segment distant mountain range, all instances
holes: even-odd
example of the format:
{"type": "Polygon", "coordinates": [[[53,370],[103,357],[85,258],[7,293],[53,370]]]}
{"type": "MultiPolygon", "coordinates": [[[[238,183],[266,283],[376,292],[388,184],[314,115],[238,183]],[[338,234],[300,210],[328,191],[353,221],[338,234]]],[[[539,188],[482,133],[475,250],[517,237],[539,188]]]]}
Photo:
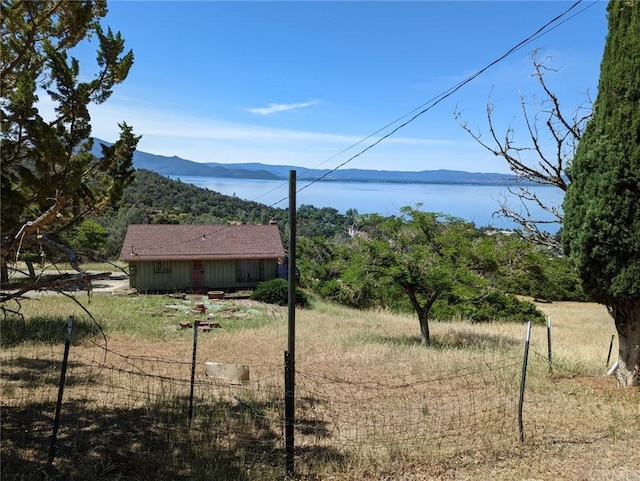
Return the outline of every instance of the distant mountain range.
{"type": "MultiPolygon", "coordinates": [[[[298,180],[315,180],[320,178],[324,181],[393,183],[457,184],[490,185],[512,185],[516,183],[516,176],[510,174],[492,173],[476,173],[452,170],[426,170],[417,172],[357,169],[342,169],[332,172],[328,169],[308,169],[301,167],[282,165],[269,165],[258,163],[199,163],[175,156],[169,157],[135,150],[133,161],[134,168],[151,170],[165,176],[179,177],[184,176],[195,176],[236,179],[285,180],[289,178],[289,171],[296,170],[298,180]]],[[[108,145],[111,143],[94,138],[94,155],[101,153],[100,143],[108,145]]]]}

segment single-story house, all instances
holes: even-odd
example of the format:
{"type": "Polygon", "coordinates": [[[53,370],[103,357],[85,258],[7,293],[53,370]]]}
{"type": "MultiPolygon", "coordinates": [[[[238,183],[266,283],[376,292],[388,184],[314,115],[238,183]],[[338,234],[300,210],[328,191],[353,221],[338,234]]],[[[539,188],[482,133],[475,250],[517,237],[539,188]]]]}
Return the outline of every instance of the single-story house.
{"type": "Polygon", "coordinates": [[[278,226],[272,223],[264,225],[129,225],[119,259],[128,263],[129,267],[130,286],[140,291],[182,291],[231,290],[255,287],[258,282],[278,277],[278,265],[284,260],[285,254],[278,226]]]}

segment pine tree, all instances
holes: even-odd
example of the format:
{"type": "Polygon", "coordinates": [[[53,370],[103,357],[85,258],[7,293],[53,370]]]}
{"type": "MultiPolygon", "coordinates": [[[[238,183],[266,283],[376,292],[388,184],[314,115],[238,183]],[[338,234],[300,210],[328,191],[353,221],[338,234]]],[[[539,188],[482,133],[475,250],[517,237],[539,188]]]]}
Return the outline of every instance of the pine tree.
{"type": "Polygon", "coordinates": [[[609,29],[602,61],[597,98],[594,105],[594,114],[579,145],[569,173],[570,181],[564,203],[565,216],[564,220],[563,243],[565,251],[575,262],[586,293],[594,300],[605,305],[614,319],[619,338],[619,358],[616,376],[620,385],[637,385],[639,381],[640,357],[640,74],[640,2],[631,0],[613,1],[608,4],[609,29]]]}
{"type": "Polygon", "coordinates": [[[125,52],[122,36],[102,27],[100,21],[107,14],[106,1],[74,1],[60,0],[36,1],[2,0],[1,15],[0,89],[1,93],[1,222],[3,282],[6,278],[6,263],[15,262],[18,252],[44,242],[71,255],[60,242],[62,232],[76,225],[87,216],[117,202],[126,186],[133,180],[132,156],[139,138],[133,134],[131,127],[123,123],[119,140],[109,147],[103,146],[101,157],[92,155],[91,122],[88,106],[105,102],[110,97],[113,87],[125,80],[133,63],[133,51],[125,52]],[[85,81],[86,71],[81,76],[79,61],[68,54],[76,45],[90,39],[97,43],[97,69],[92,79],[85,81]],[[54,106],[53,118],[45,119],[40,111],[43,99],[54,106]]]}

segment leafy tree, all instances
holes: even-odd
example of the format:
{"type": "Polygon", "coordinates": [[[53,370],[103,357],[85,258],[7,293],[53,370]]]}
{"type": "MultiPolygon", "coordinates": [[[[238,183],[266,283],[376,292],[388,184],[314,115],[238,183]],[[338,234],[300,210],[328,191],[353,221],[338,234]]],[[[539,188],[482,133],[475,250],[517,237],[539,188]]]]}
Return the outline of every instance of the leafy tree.
{"type": "Polygon", "coordinates": [[[520,321],[524,322],[530,320],[540,323],[544,323],[545,317],[532,303],[520,301],[517,297],[495,291],[491,291],[484,295],[469,300],[468,304],[471,308],[468,317],[475,322],[488,322],[498,320],[520,321]]]}
{"type": "Polygon", "coordinates": [[[108,238],[108,232],[102,225],[90,219],[85,219],[80,223],[62,234],[61,239],[66,245],[79,252],[85,250],[89,252],[98,252],[106,245],[108,238]]]}
{"type": "Polygon", "coordinates": [[[403,207],[399,217],[386,218],[376,217],[369,218],[369,228],[366,237],[360,238],[361,255],[356,256],[354,265],[360,266],[354,277],[360,281],[361,285],[369,289],[382,288],[385,283],[397,286],[404,292],[418,317],[422,344],[430,345],[429,315],[434,303],[442,296],[453,292],[455,287],[463,286],[475,283],[478,279],[469,267],[469,261],[473,237],[477,231],[473,225],[456,218],[440,216],[436,214],[423,212],[409,207],[403,207]]]}
{"type": "Polygon", "coordinates": [[[297,232],[299,236],[314,237],[320,236],[325,237],[330,237],[337,235],[345,238],[349,227],[348,220],[346,216],[339,213],[338,210],[329,207],[317,208],[311,205],[307,205],[303,204],[297,208],[297,222],[298,220],[297,232]]]}
{"type": "MultiPolygon", "coordinates": [[[[566,300],[582,301],[586,300],[580,285],[580,281],[574,267],[568,258],[556,255],[554,250],[531,242],[513,235],[496,234],[481,237],[479,243],[484,245],[485,255],[485,264],[489,259],[493,264],[492,270],[484,275],[492,276],[493,284],[498,290],[513,294],[527,296],[543,301],[566,300]]],[[[477,244],[474,251],[478,251],[477,244]]]]}
{"type": "Polygon", "coordinates": [[[640,365],[640,108],[640,1],[610,1],[608,8],[609,29],[601,66],[598,95],[594,105],[594,115],[588,124],[569,172],[570,182],[564,202],[565,222],[563,237],[564,248],[576,264],[585,290],[590,297],[606,306],[614,319],[619,338],[619,356],[616,376],[620,385],[638,385],[640,365]]]}
{"type": "Polygon", "coordinates": [[[340,270],[336,267],[338,255],[338,247],[333,239],[329,239],[325,237],[316,236],[314,237],[299,237],[297,244],[297,249],[298,263],[301,273],[300,282],[303,287],[318,291],[322,288],[323,282],[330,279],[334,279],[340,275],[340,270]]]}
{"type": "Polygon", "coordinates": [[[133,51],[125,52],[122,36],[100,26],[100,20],[107,14],[106,1],[19,1],[7,0],[2,2],[2,45],[0,61],[2,156],[1,189],[1,258],[3,267],[17,259],[19,252],[43,242],[65,252],[73,265],[77,265],[74,252],[60,242],[62,233],[81,222],[85,217],[115,204],[133,177],[132,156],[139,139],[125,123],[120,123],[120,140],[109,146],[102,146],[101,156],[92,156],[91,123],[88,105],[104,103],[111,95],[113,87],[125,80],[133,63],[133,51]],[[90,81],[79,80],[91,76],[86,72],[81,72],[78,60],[69,54],[81,41],[97,40],[96,69],[90,81]],[[40,111],[44,97],[54,106],[52,118],[47,119],[40,111]]]}
{"type": "MultiPolygon", "coordinates": [[[[474,322],[499,321],[544,320],[533,304],[516,299],[515,294],[526,295],[545,299],[568,298],[580,298],[574,291],[577,278],[566,260],[553,255],[547,250],[514,236],[495,233],[488,234],[466,223],[467,230],[463,230],[466,244],[457,257],[459,272],[466,274],[456,276],[450,288],[440,294],[429,310],[429,318],[443,320],[464,318],[474,322]],[[531,273],[536,273],[535,282],[531,281],[531,273]]],[[[395,237],[386,230],[395,230],[399,224],[410,222],[410,209],[404,209],[404,219],[382,217],[377,215],[363,216],[359,223],[362,230],[350,240],[329,239],[324,237],[302,238],[297,242],[302,285],[325,298],[354,308],[363,309],[379,307],[401,312],[416,312],[409,296],[385,264],[394,265],[395,258],[388,254],[389,243],[396,245],[395,237]]],[[[438,223],[448,223],[456,220],[429,214],[436,217],[438,223]]]]}

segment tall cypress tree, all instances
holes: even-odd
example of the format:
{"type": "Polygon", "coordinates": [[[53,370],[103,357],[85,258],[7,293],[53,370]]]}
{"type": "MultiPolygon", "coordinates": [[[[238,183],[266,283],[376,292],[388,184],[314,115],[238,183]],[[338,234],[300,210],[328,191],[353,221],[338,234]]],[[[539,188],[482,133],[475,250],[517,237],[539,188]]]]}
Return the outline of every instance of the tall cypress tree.
{"type": "Polygon", "coordinates": [[[614,319],[619,338],[619,358],[616,376],[620,385],[638,385],[640,365],[640,31],[640,0],[611,0],[608,6],[609,29],[602,61],[597,98],[594,107],[594,114],[579,145],[569,173],[570,183],[565,197],[563,243],[565,251],[576,264],[586,292],[596,301],[606,306],[614,319]]]}

